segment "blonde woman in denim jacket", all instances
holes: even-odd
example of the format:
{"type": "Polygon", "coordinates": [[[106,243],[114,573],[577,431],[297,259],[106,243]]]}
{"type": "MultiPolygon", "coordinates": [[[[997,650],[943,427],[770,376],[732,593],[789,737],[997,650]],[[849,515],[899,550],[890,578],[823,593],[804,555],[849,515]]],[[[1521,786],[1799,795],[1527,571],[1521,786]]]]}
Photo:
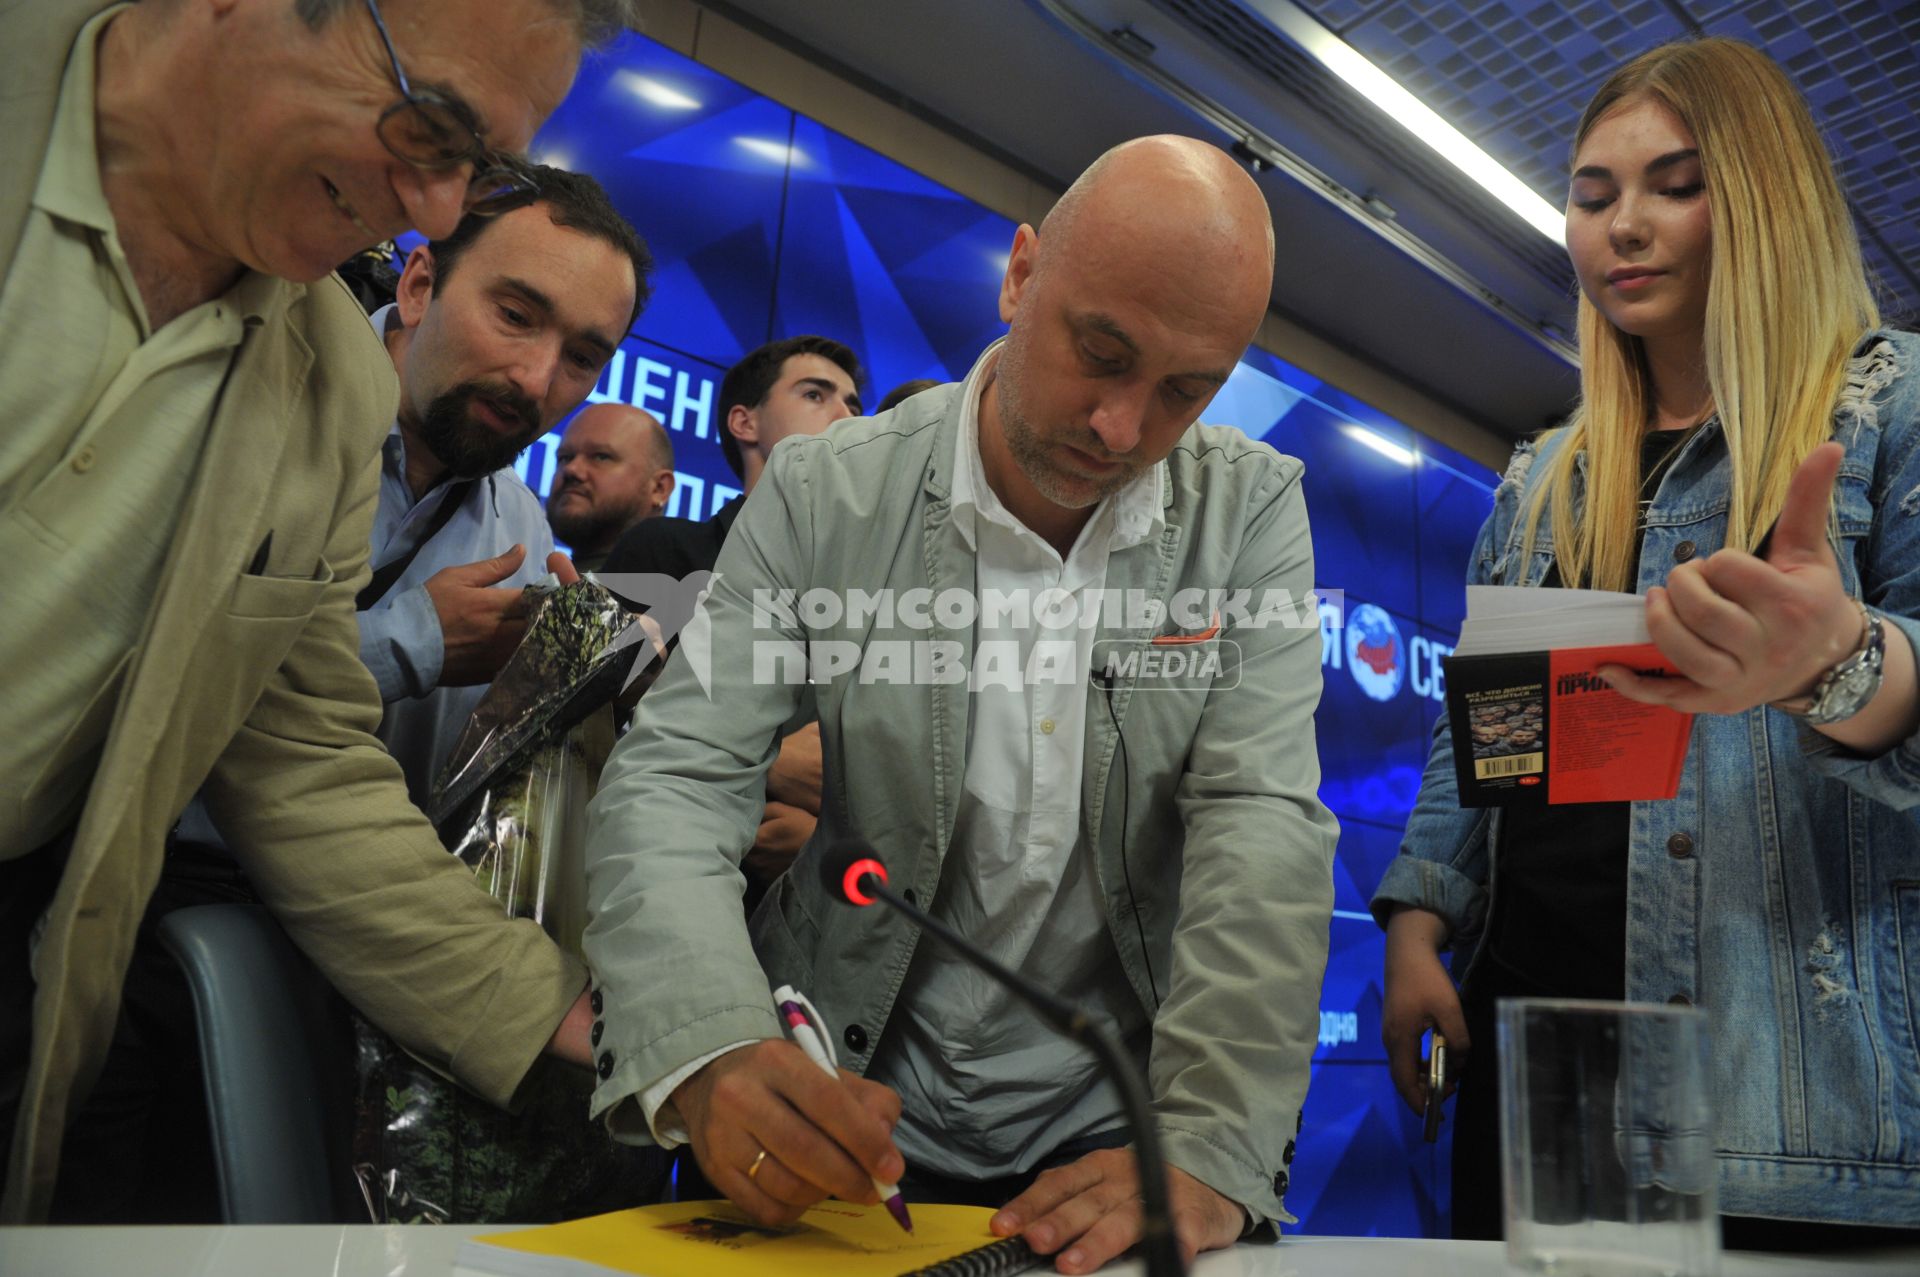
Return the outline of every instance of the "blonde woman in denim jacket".
{"type": "Polygon", "coordinates": [[[1395,1084],[1410,1105],[1421,1106],[1420,1034],[1435,1027],[1472,1055],[1455,1108],[1455,1235],[1498,1236],[1500,1217],[1493,998],[1529,994],[1698,1003],[1712,1016],[1721,1200],[1728,1244],[1778,1248],[1919,1240],[1920,1202],[1920,716],[1914,655],[1920,636],[1920,337],[1881,330],[1847,208],[1807,108],[1779,68],[1748,45],[1713,38],[1660,47],[1621,68],[1594,97],[1576,132],[1566,238],[1581,289],[1582,402],[1568,423],[1515,455],[1472,557],[1470,583],[1520,586],[1580,585],[1645,594],[1649,632],[1684,677],[1649,681],[1617,669],[1609,678],[1625,695],[1697,713],[1679,794],[1670,801],[1502,811],[1460,809],[1443,716],[1402,848],[1371,903],[1388,936],[1383,1031],[1395,1084]],[[1825,674],[1872,643],[1885,645],[1881,684],[1862,705],[1827,699],[1806,715],[1825,674]],[[1460,993],[1438,956],[1451,946],[1460,993]]]}

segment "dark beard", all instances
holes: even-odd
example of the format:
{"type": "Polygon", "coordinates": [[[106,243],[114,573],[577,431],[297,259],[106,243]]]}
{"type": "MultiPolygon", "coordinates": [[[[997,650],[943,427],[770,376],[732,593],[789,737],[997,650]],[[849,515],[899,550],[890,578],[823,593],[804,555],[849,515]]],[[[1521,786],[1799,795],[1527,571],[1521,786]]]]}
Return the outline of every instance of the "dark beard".
{"type": "Polygon", "coordinates": [[[538,408],[525,397],[509,389],[469,381],[443,392],[430,402],[418,427],[422,441],[456,480],[477,478],[511,465],[522,450],[541,434],[538,408]],[[470,418],[470,407],[477,401],[485,402],[491,410],[509,421],[524,426],[524,437],[502,437],[488,426],[470,418]]]}
{"type": "Polygon", "coordinates": [[[606,511],[591,509],[579,515],[556,511],[549,503],[548,518],[554,536],[577,552],[592,553],[604,543],[613,541],[633,519],[634,510],[606,511]]]}

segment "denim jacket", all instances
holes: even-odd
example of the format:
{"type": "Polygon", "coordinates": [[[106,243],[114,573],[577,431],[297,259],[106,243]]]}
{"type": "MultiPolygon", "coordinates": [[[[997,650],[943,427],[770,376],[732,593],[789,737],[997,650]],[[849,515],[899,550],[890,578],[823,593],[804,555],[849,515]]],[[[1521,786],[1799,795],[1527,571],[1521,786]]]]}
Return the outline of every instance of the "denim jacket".
{"type": "MultiPolygon", "coordinates": [[[[1627,900],[1627,997],[1637,1002],[1693,1001],[1711,1013],[1722,1211],[1738,1214],[1880,1223],[1920,1221],[1920,736],[1873,758],[1854,753],[1763,706],[1737,715],[1697,716],[1678,793],[1672,800],[1632,803],[1627,900]]],[[[1920,647],[1920,336],[1877,331],[1858,346],[1835,417],[1835,437],[1847,448],[1836,491],[1838,559],[1847,588],[1920,647]]],[[[1394,902],[1430,909],[1448,920],[1463,981],[1470,979],[1497,880],[1495,812],[1459,807],[1452,747],[1442,714],[1406,837],[1371,904],[1383,926],[1394,902]]],[[[1718,422],[1708,422],[1682,449],[1652,499],[1636,589],[1662,583],[1672,565],[1723,546],[1730,488],[1728,455],[1718,422]]],[[[1558,435],[1515,453],[1468,568],[1472,584],[1538,586],[1554,558],[1550,518],[1543,516],[1531,555],[1522,555],[1530,482],[1565,439],[1558,435]]]]}

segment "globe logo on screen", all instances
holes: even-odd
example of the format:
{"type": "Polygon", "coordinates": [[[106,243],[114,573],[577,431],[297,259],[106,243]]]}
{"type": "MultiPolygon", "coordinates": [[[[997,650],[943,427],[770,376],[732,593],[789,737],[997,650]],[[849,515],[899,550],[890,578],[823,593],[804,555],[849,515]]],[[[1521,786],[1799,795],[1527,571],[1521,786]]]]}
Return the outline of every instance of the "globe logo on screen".
{"type": "Polygon", "coordinates": [[[1373,604],[1359,604],[1348,611],[1345,627],[1347,665],[1360,689],[1371,699],[1384,702],[1392,699],[1401,689],[1405,676],[1404,652],[1399,631],[1393,619],[1383,610],[1373,604]]]}

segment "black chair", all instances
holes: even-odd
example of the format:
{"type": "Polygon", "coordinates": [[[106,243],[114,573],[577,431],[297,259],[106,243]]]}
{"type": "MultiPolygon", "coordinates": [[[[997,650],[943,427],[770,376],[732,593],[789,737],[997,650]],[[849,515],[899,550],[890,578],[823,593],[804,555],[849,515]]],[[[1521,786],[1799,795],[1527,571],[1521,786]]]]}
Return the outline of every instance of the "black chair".
{"type": "Polygon", "coordinates": [[[212,904],[175,909],[159,923],[159,938],[183,969],[193,996],[223,1219],[232,1224],[339,1223],[367,1220],[350,1164],[353,1099],[352,1035],[342,1001],[262,907],[242,904],[212,904]]]}

